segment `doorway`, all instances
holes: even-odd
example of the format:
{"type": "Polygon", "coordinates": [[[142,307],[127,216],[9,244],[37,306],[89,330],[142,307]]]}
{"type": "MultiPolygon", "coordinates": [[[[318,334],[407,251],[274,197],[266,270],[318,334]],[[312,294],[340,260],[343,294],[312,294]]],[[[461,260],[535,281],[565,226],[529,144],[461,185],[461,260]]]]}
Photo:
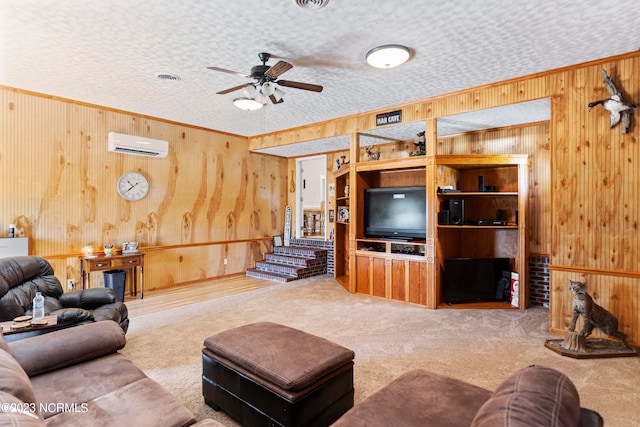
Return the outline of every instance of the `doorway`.
{"type": "Polygon", "coordinates": [[[296,188],[296,238],[304,238],[325,239],[326,233],[326,223],[325,219],[326,201],[326,155],[319,155],[310,157],[302,158],[296,160],[297,183],[296,188]]]}

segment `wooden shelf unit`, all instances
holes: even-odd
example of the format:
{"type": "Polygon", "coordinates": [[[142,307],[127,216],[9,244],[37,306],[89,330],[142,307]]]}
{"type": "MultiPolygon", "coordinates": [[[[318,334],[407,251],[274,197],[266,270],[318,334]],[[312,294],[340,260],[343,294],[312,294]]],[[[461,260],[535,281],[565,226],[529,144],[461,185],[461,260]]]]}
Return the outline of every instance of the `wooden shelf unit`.
{"type": "MultiPolygon", "coordinates": [[[[462,192],[436,193],[438,213],[448,201],[456,199],[464,201],[464,212],[461,225],[437,224],[436,231],[437,284],[441,284],[445,258],[489,258],[504,257],[512,259],[512,269],[519,274],[518,309],[526,308],[528,297],[527,275],[528,251],[526,236],[526,221],[528,189],[528,155],[458,155],[436,156],[436,187],[452,186],[462,192]],[[500,209],[502,219],[506,220],[506,225],[471,225],[466,222],[472,220],[495,220],[500,209]],[[485,192],[478,191],[478,176],[485,176],[485,185],[495,186],[497,191],[485,192]]],[[[454,304],[455,309],[473,306],[485,308],[507,308],[512,307],[502,302],[471,304],[454,304]]],[[[439,285],[436,289],[436,297],[439,307],[445,308],[450,307],[442,299],[443,289],[439,285]]]]}
{"type": "Polygon", "coordinates": [[[338,213],[340,207],[350,207],[350,200],[349,193],[345,190],[350,182],[350,165],[346,164],[334,172],[335,184],[335,195],[336,207],[334,229],[334,276],[348,291],[353,292],[350,285],[350,223],[345,221],[340,221],[338,213]]]}

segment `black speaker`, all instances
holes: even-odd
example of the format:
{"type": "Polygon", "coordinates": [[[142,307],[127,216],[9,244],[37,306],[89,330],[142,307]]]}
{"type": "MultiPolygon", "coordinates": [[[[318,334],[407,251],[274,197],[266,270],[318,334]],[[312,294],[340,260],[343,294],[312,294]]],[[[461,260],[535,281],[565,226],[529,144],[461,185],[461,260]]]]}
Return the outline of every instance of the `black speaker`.
{"type": "Polygon", "coordinates": [[[478,192],[485,192],[485,177],[483,176],[478,176],[478,192]]]}
{"type": "Polygon", "coordinates": [[[453,225],[464,225],[464,200],[456,199],[452,199],[448,201],[449,219],[449,223],[453,225]]]}
{"type": "Polygon", "coordinates": [[[450,221],[450,211],[448,210],[441,210],[438,214],[438,224],[441,225],[449,225],[450,221]]]}

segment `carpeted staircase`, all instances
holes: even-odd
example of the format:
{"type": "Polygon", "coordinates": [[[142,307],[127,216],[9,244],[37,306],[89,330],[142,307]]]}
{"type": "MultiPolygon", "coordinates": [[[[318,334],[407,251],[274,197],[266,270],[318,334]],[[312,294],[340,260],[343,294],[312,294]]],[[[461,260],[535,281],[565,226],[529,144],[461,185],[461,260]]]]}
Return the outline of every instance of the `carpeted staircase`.
{"type": "Polygon", "coordinates": [[[308,247],[288,246],[274,247],[274,252],[265,254],[265,260],[257,262],[255,268],[246,270],[246,276],[280,282],[287,282],[304,278],[325,274],[327,273],[327,251],[322,249],[308,247]]]}

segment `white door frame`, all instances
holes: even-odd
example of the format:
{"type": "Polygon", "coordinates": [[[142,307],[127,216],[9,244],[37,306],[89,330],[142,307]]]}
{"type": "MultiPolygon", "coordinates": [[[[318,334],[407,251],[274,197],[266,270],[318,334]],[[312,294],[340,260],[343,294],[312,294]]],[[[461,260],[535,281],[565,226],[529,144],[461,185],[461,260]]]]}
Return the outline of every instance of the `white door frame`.
{"type": "MultiPolygon", "coordinates": [[[[320,159],[324,160],[325,170],[326,168],[326,154],[318,155],[301,158],[296,158],[296,181],[295,204],[296,217],[295,222],[295,238],[302,238],[302,227],[304,223],[303,216],[303,204],[301,200],[302,196],[304,174],[303,172],[302,163],[306,161],[320,159]]],[[[323,189],[324,195],[324,208],[326,212],[327,203],[326,186],[326,175],[325,178],[325,184],[323,189]]],[[[325,241],[327,234],[327,226],[326,215],[324,215],[325,219],[323,232],[325,241]]]]}

